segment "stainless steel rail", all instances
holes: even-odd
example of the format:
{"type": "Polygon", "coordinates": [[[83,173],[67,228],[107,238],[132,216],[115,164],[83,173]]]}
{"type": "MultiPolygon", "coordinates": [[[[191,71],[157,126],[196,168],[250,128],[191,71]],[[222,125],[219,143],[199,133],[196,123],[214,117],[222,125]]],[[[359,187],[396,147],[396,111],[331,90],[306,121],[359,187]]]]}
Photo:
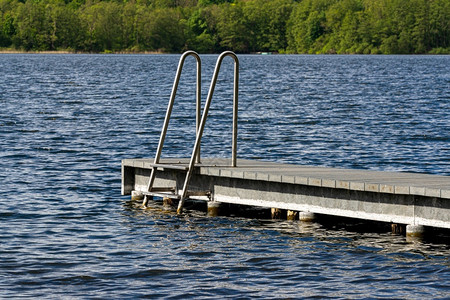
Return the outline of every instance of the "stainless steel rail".
{"type": "Polygon", "coordinates": [[[239,71],[239,61],[236,55],[230,51],[224,52],[218,57],[209,90],[199,127],[197,131],[197,135],[184,184],[178,207],[177,212],[181,213],[188,192],[187,188],[194,168],[195,159],[200,152],[200,145],[210,106],[217,80],[219,71],[223,60],[226,56],[232,57],[234,61],[234,79],[233,102],[233,112],[232,147],[232,161],[231,166],[236,168],[237,158],[237,133],[238,111],[238,93],[239,71]]]}
{"type": "MultiPolygon", "coordinates": [[[[165,118],[159,141],[157,151],[154,160],[154,164],[158,164],[160,160],[161,154],[165,139],[172,111],[175,98],[183,67],[185,59],[189,56],[194,56],[197,62],[196,93],[196,130],[197,136],[199,131],[200,123],[201,99],[201,60],[198,54],[194,51],[185,51],[180,58],[175,78],[173,85],[169,102],[167,109],[165,118]]],[[[153,168],[151,172],[149,181],[147,187],[147,191],[150,192],[152,188],[155,177],[155,168],[153,168]]],[[[199,148],[195,155],[196,161],[198,164],[200,161],[200,150],[199,148]]],[[[146,206],[148,199],[146,195],[144,199],[143,205],[146,206]]]]}
{"type": "MultiPolygon", "coordinates": [[[[194,168],[195,162],[200,163],[200,156],[201,140],[206,122],[211,102],[217,81],[218,76],[223,59],[227,56],[233,57],[234,62],[234,79],[233,102],[232,156],[231,163],[231,167],[236,167],[237,161],[237,150],[238,94],[239,70],[239,61],[237,57],[233,52],[229,51],[224,52],[218,57],[209,90],[204,109],[200,120],[201,100],[201,60],[198,54],[193,51],[187,51],[181,56],[173,86],[158,146],[150,176],[143,202],[144,208],[148,202],[148,196],[153,195],[164,195],[168,197],[175,197],[180,199],[177,212],[181,214],[185,199],[189,196],[188,187],[194,168]],[[187,172],[181,194],[177,195],[176,193],[166,194],[159,194],[152,191],[156,173],[156,166],[162,166],[159,163],[163,146],[167,131],[174,102],[182,70],[186,57],[192,55],[197,59],[197,86],[196,95],[197,99],[196,106],[196,139],[188,167],[184,168],[187,172]]],[[[176,168],[173,166],[166,165],[167,169],[176,168]]],[[[176,170],[181,168],[177,165],[176,170]]]]}

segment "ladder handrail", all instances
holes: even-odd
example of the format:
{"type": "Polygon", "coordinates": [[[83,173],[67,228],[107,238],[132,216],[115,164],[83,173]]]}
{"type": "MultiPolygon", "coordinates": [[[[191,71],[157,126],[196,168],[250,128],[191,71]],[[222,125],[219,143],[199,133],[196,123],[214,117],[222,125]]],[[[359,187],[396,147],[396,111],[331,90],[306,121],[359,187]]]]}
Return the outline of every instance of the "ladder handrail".
{"type": "MultiPolygon", "coordinates": [[[[181,74],[185,59],[190,55],[195,57],[197,61],[197,69],[196,102],[196,132],[198,132],[199,125],[200,121],[201,99],[201,60],[198,54],[194,51],[186,51],[180,58],[178,67],[172,90],[163,126],[156,154],[154,163],[159,163],[160,158],[166,134],[168,127],[173,106],[181,74]]],[[[199,156],[197,161],[199,163],[199,156]]]]}
{"type": "Polygon", "coordinates": [[[208,113],[221,64],[224,58],[228,56],[232,57],[234,61],[234,78],[233,101],[233,122],[232,145],[232,161],[231,166],[236,168],[237,158],[237,138],[238,104],[238,93],[239,71],[239,61],[235,53],[231,51],[225,51],[217,59],[216,65],[205,104],[199,128],[197,132],[196,139],[193,150],[184,184],[177,212],[181,213],[187,193],[187,188],[194,169],[195,158],[200,151],[200,145],[208,113]]]}
{"type": "MultiPolygon", "coordinates": [[[[201,97],[201,60],[198,54],[194,51],[185,51],[180,58],[176,74],[173,85],[169,102],[167,109],[166,114],[161,133],[156,154],[154,160],[154,164],[158,164],[160,159],[162,150],[164,143],[171,115],[175,98],[183,67],[185,59],[189,56],[195,57],[197,64],[196,91],[196,134],[197,136],[200,125],[201,97]]],[[[155,177],[155,168],[152,169],[147,187],[147,192],[151,191],[155,177]]],[[[201,162],[200,161],[200,148],[195,156],[197,163],[201,162]]],[[[148,201],[146,196],[144,200],[143,204],[145,207],[148,201]]]]}

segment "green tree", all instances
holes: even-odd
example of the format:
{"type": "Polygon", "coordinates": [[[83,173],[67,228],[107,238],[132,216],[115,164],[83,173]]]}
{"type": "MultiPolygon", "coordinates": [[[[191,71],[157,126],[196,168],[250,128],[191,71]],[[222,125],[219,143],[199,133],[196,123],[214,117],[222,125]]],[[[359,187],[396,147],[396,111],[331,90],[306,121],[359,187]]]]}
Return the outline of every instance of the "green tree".
{"type": "Polygon", "coordinates": [[[137,12],[141,6],[133,2],[129,2],[123,5],[122,11],[122,15],[121,17],[123,21],[122,28],[122,46],[124,49],[135,50],[139,49],[138,37],[137,30],[137,12]]]}
{"type": "Polygon", "coordinates": [[[113,51],[122,49],[122,34],[121,5],[115,2],[99,2],[91,6],[87,5],[84,8],[81,16],[82,20],[87,26],[87,40],[86,42],[87,50],[92,51],[113,51]]]}
{"type": "Polygon", "coordinates": [[[228,49],[238,52],[243,52],[245,53],[250,51],[251,41],[255,38],[251,35],[251,31],[248,29],[243,9],[243,2],[229,4],[228,3],[220,5],[220,12],[218,16],[217,31],[221,48],[228,49]]]}
{"type": "Polygon", "coordinates": [[[442,53],[450,53],[450,1],[446,0],[434,0],[429,2],[429,29],[427,50],[436,49],[441,49],[442,53]]]}
{"type": "Polygon", "coordinates": [[[288,48],[291,52],[308,53],[314,53],[323,47],[321,46],[324,34],[326,33],[326,9],[337,1],[335,0],[304,0],[294,7],[288,23],[288,48]]]}
{"type": "Polygon", "coordinates": [[[143,26],[146,42],[148,46],[151,50],[156,50],[164,52],[179,52],[183,50],[185,43],[185,38],[184,34],[186,31],[185,22],[182,22],[182,16],[179,10],[173,9],[156,9],[151,11],[147,17],[148,21],[143,26]]]}
{"type": "Polygon", "coordinates": [[[285,50],[288,44],[287,39],[287,23],[292,12],[294,6],[294,2],[290,0],[281,0],[277,1],[267,1],[267,11],[270,17],[269,27],[265,29],[268,34],[268,43],[271,51],[285,50]]]}
{"type": "Polygon", "coordinates": [[[267,0],[253,0],[245,3],[244,10],[245,18],[247,21],[248,34],[253,37],[253,41],[251,41],[251,51],[283,51],[287,48],[286,29],[286,24],[293,7],[293,1],[289,0],[277,0],[273,1],[267,0]]]}
{"type": "Polygon", "coordinates": [[[146,6],[140,5],[136,7],[134,22],[135,31],[134,46],[133,45],[134,50],[140,51],[149,50],[153,50],[151,43],[151,34],[147,28],[151,21],[152,17],[150,13],[150,9],[146,6]]]}
{"type": "Polygon", "coordinates": [[[70,49],[78,50],[82,48],[82,43],[85,37],[78,11],[67,5],[66,6],[63,1],[50,1],[46,6],[47,18],[48,18],[47,22],[50,26],[50,43],[51,41],[50,50],[66,49],[70,49]]]}
{"type": "Polygon", "coordinates": [[[50,50],[51,40],[50,27],[47,23],[45,4],[41,2],[28,1],[19,5],[16,12],[16,17],[14,21],[14,26],[16,30],[16,33],[13,39],[14,45],[18,48],[22,48],[26,50],[50,50]]]}
{"type": "Polygon", "coordinates": [[[0,40],[0,47],[7,47],[11,45],[12,43],[12,37],[13,37],[15,33],[14,20],[10,13],[6,13],[5,15],[1,17],[0,40]]]}
{"type": "Polygon", "coordinates": [[[341,0],[330,6],[326,12],[326,21],[325,30],[328,34],[326,38],[326,44],[322,50],[322,52],[328,53],[332,52],[343,53],[356,53],[362,41],[359,30],[360,26],[363,7],[360,0],[341,0]]]}
{"type": "Polygon", "coordinates": [[[16,0],[0,0],[0,47],[8,47],[12,45],[12,39],[16,32],[15,25],[14,26],[15,11],[17,7],[18,3],[16,0]]]}
{"type": "Polygon", "coordinates": [[[217,43],[217,37],[214,31],[214,27],[210,26],[208,23],[208,10],[204,8],[199,8],[192,13],[187,21],[187,31],[186,35],[187,41],[187,48],[192,49],[200,53],[212,53],[216,49],[217,43]]]}

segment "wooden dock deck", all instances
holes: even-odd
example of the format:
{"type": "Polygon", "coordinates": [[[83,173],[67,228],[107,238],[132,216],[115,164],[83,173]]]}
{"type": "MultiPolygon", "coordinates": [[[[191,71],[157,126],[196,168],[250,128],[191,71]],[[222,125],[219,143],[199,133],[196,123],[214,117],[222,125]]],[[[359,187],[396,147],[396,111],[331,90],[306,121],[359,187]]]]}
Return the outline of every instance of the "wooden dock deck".
{"type": "MultiPolygon", "coordinates": [[[[189,185],[191,189],[201,191],[208,190],[211,194],[210,198],[198,197],[200,200],[284,209],[293,211],[308,212],[409,225],[419,225],[443,228],[450,228],[450,176],[445,176],[397,172],[387,172],[294,165],[252,160],[238,160],[236,168],[230,166],[230,159],[208,159],[204,158],[201,163],[195,165],[195,170],[189,185]]],[[[122,163],[122,194],[127,195],[133,191],[145,191],[152,167],[153,159],[124,159],[122,163]]],[[[183,185],[185,170],[163,170],[158,167],[154,187],[170,187],[180,191],[183,185]]],[[[187,166],[190,161],[186,159],[161,159],[161,164],[187,166]]]]}

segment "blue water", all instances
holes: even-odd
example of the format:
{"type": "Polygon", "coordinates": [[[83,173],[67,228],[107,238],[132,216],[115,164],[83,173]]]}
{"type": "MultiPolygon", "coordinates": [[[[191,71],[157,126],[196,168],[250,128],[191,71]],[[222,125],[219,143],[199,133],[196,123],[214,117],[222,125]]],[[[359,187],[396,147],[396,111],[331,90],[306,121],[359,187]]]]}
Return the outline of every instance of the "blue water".
{"type": "MultiPolygon", "coordinates": [[[[309,224],[238,217],[207,218],[202,211],[189,210],[181,216],[163,210],[160,202],[151,202],[151,209],[144,210],[120,194],[120,163],[123,158],[153,157],[179,57],[175,55],[12,55],[0,55],[0,298],[247,298],[450,298],[450,244],[445,237],[410,244],[403,236],[377,230],[358,230],[353,226],[334,226],[318,223],[309,224]]],[[[450,56],[241,56],[238,157],[323,166],[450,175],[450,56]]],[[[230,157],[231,150],[232,61],[227,58],[224,62],[203,141],[202,157],[230,157]]],[[[186,63],[163,156],[189,156],[194,138],[195,62],[189,58],[186,63]]],[[[203,94],[205,98],[217,55],[203,57],[203,94]]]]}

